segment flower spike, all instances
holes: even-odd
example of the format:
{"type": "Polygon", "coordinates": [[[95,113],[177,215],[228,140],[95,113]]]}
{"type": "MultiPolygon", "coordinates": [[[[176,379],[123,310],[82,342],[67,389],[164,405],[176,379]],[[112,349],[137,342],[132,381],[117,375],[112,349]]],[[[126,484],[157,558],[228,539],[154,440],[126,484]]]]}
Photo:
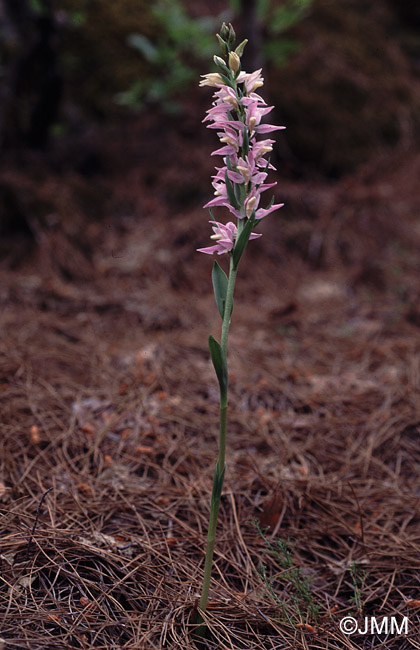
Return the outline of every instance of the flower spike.
{"type": "MultiPolygon", "coordinates": [[[[208,110],[204,119],[209,129],[217,129],[221,146],[211,153],[215,156],[223,156],[224,166],[217,168],[217,174],[212,178],[216,197],[204,206],[225,206],[239,220],[248,220],[255,209],[255,220],[260,220],[269,214],[282,207],[282,203],[272,204],[266,208],[259,207],[261,193],[277,183],[265,183],[268,169],[276,169],[264,156],[272,151],[273,140],[257,138],[262,135],[286,128],[262,122],[264,118],[273,109],[255,91],[263,86],[262,68],[250,73],[241,70],[240,59],[247,41],[245,39],[233,52],[234,34],[232,26],[224,23],[218,39],[222,46],[223,58],[219,56],[214,57],[216,64],[223,73],[209,73],[203,76],[199,86],[209,86],[215,88],[212,107],[208,110]]],[[[231,253],[232,247],[220,245],[197,249],[205,253],[231,253]]]]}

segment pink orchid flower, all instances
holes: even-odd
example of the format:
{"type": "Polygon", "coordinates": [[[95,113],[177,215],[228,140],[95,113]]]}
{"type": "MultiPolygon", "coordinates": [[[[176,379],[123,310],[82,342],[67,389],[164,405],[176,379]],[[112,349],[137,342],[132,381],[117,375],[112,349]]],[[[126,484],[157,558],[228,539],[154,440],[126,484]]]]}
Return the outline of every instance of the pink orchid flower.
{"type": "MultiPolygon", "coordinates": [[[[226,225],[218,222],[210,221],[213,225],[214,234],[210,238],[217,242],[215,245],[206,248],[196,249],[200,252],[208,254],[216,253],[220,255],[224,253],[229,252],[233,249],[237,234],[237,226],[232,222],[228,222],[226,225]]],[[[261,234],[251,232],[250,239],[260,238],[261,234]]]]}

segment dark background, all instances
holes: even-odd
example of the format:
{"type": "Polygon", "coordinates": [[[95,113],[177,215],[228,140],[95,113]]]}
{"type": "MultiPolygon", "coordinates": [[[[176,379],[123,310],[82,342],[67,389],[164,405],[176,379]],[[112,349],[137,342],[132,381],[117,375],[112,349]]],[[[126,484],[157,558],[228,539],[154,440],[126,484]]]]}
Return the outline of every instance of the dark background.
{"type": "MultiPolygon", "coordinates": [[[[166,157],[165,168],[170,166],[171,138],[182,137],[182,155],[207,155],[212,145],[199,123],[210,100],[208,91],[197,89],[198,74],[209,71],[212,54],[217,51],[214,35],[223,19],[234,22],[239,38],[250,38],[243,64],[249,70],[264,65],[266,100],[275,105],[274,120],[287,126],[274,152],[281,179],[313,179],[332,183],[356,173],[365,164],[414,151],[419,138],[419,10],[416,2],[346,0],[338,3],[321,0],[214,2],[210,9],[201,2],[124,0],[114,3],[104,1],[2,0],[0,10],[1,45],[0,110],[0,140],[3,152],[0,181],[0,213],[3,257],[9,251],[3,239],[13,235],[35,239],[37,229],[47,233],[51,221],[66,231],[69,221],[50,194],[40,191],[39,182],[49,178],[67,186],[70,174],[80,189],[66,188],[81,205],[71,219],[80,223],[115,211],[104,198],[103,183],[112,202],[113,182],[123,172],[148,166],[151,177],[156,173],[150,155],[166,157]]],[[[175,182],[178,202],[192,194],[199,204],[205,194],[208,177],[195,173],[194,188],[188,178],[189,170],[184,167],[185,176],[175,182]]],[[[166,189],[157,182],[152,192],[161,196],[166,189]]],[[[173,175],[179,169],[173,151],[173,175]]]]}

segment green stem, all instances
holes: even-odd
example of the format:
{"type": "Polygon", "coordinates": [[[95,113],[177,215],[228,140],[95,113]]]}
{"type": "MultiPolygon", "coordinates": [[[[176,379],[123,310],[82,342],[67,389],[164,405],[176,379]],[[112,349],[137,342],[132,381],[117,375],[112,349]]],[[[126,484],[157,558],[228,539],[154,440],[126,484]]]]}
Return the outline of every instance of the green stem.
{"type": "MultiPolygon", "coordinates": [[[[220,418],[219,451],[214,478],[208,529],[205,561],[203,583],[199,607],[205,613],[207,605],[213,559],[218,514],[224,475],[225,466],[226,444],[227,414],[228,403],[227,391],[220,394],[220,418]]],[[[224,313],[222,325],[221,346],[225,359],[227,356],[227,343],[233,303],[233,297],[237,271],[234,267],[232,257],[231,257],[224,313]]],[[[204,636],[205,632],[205,626],[201,626],[195,633],[199,636],[204,636]]],[[[202,616],[198,616],[197,620],[198,624],[203,622],[202,616]]]]}

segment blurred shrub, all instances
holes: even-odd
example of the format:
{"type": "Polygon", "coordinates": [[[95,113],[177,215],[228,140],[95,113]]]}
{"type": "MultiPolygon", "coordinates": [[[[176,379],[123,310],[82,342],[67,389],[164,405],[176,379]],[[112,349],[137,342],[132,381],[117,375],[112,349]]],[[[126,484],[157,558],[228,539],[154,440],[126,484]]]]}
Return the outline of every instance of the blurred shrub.
{"type": "MultiPolygon", "coordinates": [[[[259,67],[258,54],[263,55],[268,91],[279,112],[278,121],[287,124],[287,142],[296,160],[334,177],[350,171],[382,147],[407,147],[418,137],[420,88],[414,65],[418,65],[418,35],[412,30],[418,15],[418,3],[400,3],[396,0],[343,0],[339,3],[323,0],[216,0],[211,6],[191,0],[34,0],[0,0],[0,138],[12,148],[20,140],[32,146],[44,146],[49,132],[58,135],[83,129],[89,120],[125,116],[127,108],[137,110],[152,103],[175,110],[177,99],[186,92],[193,94],[199,72],[208,72],[212,54],[218,49],[214,36],[222,20],[233,20],[239,36],[252,38],[255,52],[244,65],[259,67]],[[7,14],[23,12],[27,15],[21,22],[8,19],[7,14]],[[202,16],[208,11],[217,16],[202,16]]],[[[253,51],[251,41],[245,53],[253,51]]]]}
{"type": "MultiPolygon", "coordinates": [[[[288,32],[310,14],[314,0],[283,0],[279,2],[275,0],[254,0],[256,17],[260,27],[264,32],[264,38],[261,43],[262,54],[265,61],[281,67],[287,64],[289,57],[300,49],[301,44],[298,38],[286,36],[288,32]]],[[[236,16],[243,16],[248,9],[250,3],[243,0],[231,0],[230,5],[233,12],[236,16]]]]}
{"type": "MultiPolygon", "coordinates": [[[[279,5],[273,0],[255,0],[251,2],[232,1],[223,12],[223,2],[211,7],[214,16],[203,16],[205,9],[188,0],[157,0],[151,3],[146,0],[34,0],[0,0],[0,33],[4,37],[0,49],[0,61],[12,74],[3,73],[0,97],[5,96],[9,104],[8,113],[3,122],[15,122],[16,137],[10,142],[12,146],[19,141],[37,146],[40,119],[33,119],[37,115],[45,117],[39,145],[44,146],[49,133],[57,136],[82,129],[89,119],[108,119],[123,114],[125,108],[137,110],[151,104],[158,104],[166,110],[177,110],[176,102],[185,89],[196,83],[199,72],[208,70],[213,54],[218,50],[215,35],[223,20],[234,20],[239,23],[255,4],[258,10],[257,30],[264,23],[267,27],[267,37],[264,42],[264,55],[276,65],[283,65],[291,54],[299,49],[297,40],[284,38],[284,33],[297,24],[306,14],[313,0],[285,0],[279,5]],[[2,22],[2,1],[10,8],[7,13],[14,14],[9,31],[2,22]],[[48,51],[42,60],[34,61],[41,42],[48,45],[48,51]],[[45,81],[52,78],[52,64],[56,83],[54,91],[45,92],[45,81]],[[26,68],[17,84],[14,78],[15,71],[26,68]],[[41,26],[47,19],[50,26],[47,38],[41,26]],[[12,39],[19,32],[17,42],[12,39]]],[[[2,117],[0,113],[0,132],[2,128],[2,117]]]]}
{"type": "Polygon", "coordinates": [[[215,33],[224,17],[205,17],[193,18],[189,16],[181,0],[161,0],[151,6],[150,10],[158,28],[153,37],[149,37],[142,32],[131,33],[127,38],[128,45],[139,53],[144,61],[149,64],[149,72],[145,77],[136,79],[129,89],[117,96],[118,104],[137,109],[150,102],[162,103],[164,110],[176,110],[177,104],[172,98],[197,76],[196,66],[199,61],[209,61],[215,51],[215,33]]]}
{"type": "MultiPolygon", "coordinates": [[[[149,38],[143,32],[130,34],[127,41],[132,48],[139,52],[143,60],[151,65],[150,72],[146,77],[137,79],[128,90],[118,95],[117,101],[122,105],[137,109],[150,102],[158,102],[167,110],[176,109],[178,104],[172,99],[197,77],[198,63],[203,60],[207,66],[218,49],[214,37],[223,20],[241,23],[245,14],[250,10],[250,4],[241,0],[231,0],[230,9],[216,16],[191,17],[186,5],[191,4],[182,0],[161,0],[150,7],[158,26],[158,30],[154,38],[149,38]]],[[[267,25],[267,37],[262,45],[264,57],[276,65],[284,65],[290,55],[299,49],[299,42],[295,39],[288,39],[282,35],[303,19],[307,14],[313,0],[285,0],[280,6],[271,0],[255,0],[259,25],[267,25]]]]}

